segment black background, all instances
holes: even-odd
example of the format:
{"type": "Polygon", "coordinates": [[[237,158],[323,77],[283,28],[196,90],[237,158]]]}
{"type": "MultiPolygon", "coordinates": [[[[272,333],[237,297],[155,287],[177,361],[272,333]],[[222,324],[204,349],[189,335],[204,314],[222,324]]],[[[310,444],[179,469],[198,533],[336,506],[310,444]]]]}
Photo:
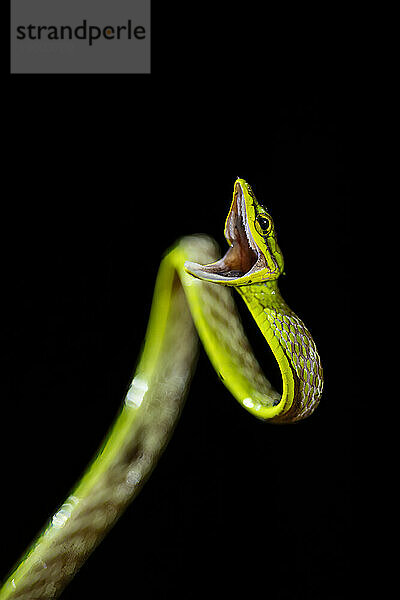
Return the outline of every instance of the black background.
{"type": "MultiPolygon", "coordinates": [[[[3,294],[6,299],[2,399],[3,514],[8,514],[2,546],[2,576],[61,502],[95,452],[116,413],[133,371],[145,332],[155,277],[162,253],[181,235],[199,232],[211,234],[224,248],[223,227],[236,176],[245,178],[274,217],[286,264],[281,293],[312,331],[322,358],[326,381],[322,404],[311,418],[293,426],[273,426],[257,422],[230,397],[202,352],[183,415],[168,447],[149,483],[63,594],[63,598],[128,597],[144,592],[150,598],[226,597],[238,591],[251,599],[260,595],[280,599],[346,599],[350,513],[350,443],[353,390],[349,278],[343,265],[350,249],[347,214],[352,201],[352,48],[344,49],[345,29],[341,15],[267,15],[234,12],[217,15],[205,6],[193,15],[182,14],[183,5],[153,10],[152,76],[10,76],[12,129],[8,170],[11,192],[3,220],[3,294]]],[[[279,373],[252,321],[241,310],[254,348],[271,379],[279,386],[279,373]]]]}

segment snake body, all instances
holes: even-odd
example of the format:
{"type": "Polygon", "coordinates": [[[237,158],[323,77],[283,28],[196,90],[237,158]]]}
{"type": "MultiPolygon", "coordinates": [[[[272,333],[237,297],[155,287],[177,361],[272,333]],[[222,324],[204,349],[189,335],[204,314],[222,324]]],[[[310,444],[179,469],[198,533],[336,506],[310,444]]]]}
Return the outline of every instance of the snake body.
{"type": "Polygon", "coordinates": [[[56,598],[139,491],[155,466],[173,431],[182,409],[195,365],[199,337],[219,377],[244,408],[260,419],[281,423],[297,421],[309,415],[318,404],[322,391],[323,381],[321,363],[313,339],[303,323],[284,301],[276,281],[283,269],[283,258],[277,243],[272,220],[265,207],[258,203],[249,185],[241,178],[235,182],[233,199],[224,231],[231,248],[219,261],[217,244],[207,236],[184,237],[164,256],[159,269],[143,352],[119,414],[110,433],[83,477],[5,582],[0,591],[0,600],[11,599],[28,600],[56,598]],[[282,373],[283,389],[280,395],[265,377],[250,347],[229,288],[234,287],[242,297],[273,352],[282,373]]]}

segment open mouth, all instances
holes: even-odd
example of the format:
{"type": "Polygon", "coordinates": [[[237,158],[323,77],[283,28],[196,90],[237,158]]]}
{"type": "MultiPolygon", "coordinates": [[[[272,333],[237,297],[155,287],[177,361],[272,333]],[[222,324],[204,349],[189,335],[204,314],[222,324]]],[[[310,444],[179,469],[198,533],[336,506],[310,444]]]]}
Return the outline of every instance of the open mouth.
{"type": "Polygon", "coordinates": [[[266,262],[256,243],[254,241],[249,228],[247,220],[245,199],[240,183],[236,183],[234,200],[226,222],[225,235],[231,245],[225,255],[219,261],[206,265],[200,265],[196,263],[190,262],[185,263],[186,270],[196,277],[213,281],[228,282],[250,274],[264,267],[266,262]]]}

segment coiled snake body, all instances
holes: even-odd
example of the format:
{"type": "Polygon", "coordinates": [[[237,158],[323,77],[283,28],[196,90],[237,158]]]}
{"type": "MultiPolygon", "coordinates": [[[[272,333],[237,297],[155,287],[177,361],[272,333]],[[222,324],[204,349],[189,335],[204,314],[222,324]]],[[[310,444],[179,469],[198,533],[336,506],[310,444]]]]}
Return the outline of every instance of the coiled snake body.
{"type": "Polygon", "coordinates": [[[28,600],[54,598],[59,594],[138,492],[156,464],[171,435],[181,411],[193,371],[198,344],[196,330],[215,369],[227,387],[244,408],[260,419],[281,423],[293,422],[308,416],[317,406],[322,392],[323,382],[321,363],[313,339],[303,323],[283,300],[276,281],[283,270],[283,258],[277,242],[272,219],[265,207],[258,203],[249,185],[242,179],[236,179],[233,200],[225,225],[225,235],[230,246],[224,257],[218,260],[216,243],[205,235],[182,238],[161,261],[143,353],[117,420],[99,452],[81,480],[10,575],[0,591],[0,598],[28,600]],[[280,367],[283,385],[282,394],[278,393],[264,376],[245,335],[229,287],[235,287],[245,302],[268,343],[280,367]]]}

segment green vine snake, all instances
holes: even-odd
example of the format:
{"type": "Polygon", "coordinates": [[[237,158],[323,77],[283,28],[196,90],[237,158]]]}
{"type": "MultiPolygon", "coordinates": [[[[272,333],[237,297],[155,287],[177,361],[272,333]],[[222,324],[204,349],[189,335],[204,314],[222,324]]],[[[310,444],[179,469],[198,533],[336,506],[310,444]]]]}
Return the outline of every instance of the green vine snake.
{"type": "Polygon", "coordinates": [[[213,239],[200,235],[182,238],[164,257],[159,269],[145,342],[141,357],[117,419],[95,458],[80,481],[9,576],[0,591],[0,600],[11,599],[29,600],[56,598],[139,491],[155,466],[171,435],[182,408],[194,368],[199,338],[221,380],[243,407],[257,418],[278,423],[295,422],[311,414],[320,400],[323,384],[322,367],[314,341],[303,323],[287,305],[280,294],[277,282],[285,264],[277,241],[273,220],[265,207],[257,201],[251,187],[241,178],[234,183],[233,199],[225,225],[225,235],[230,248],[218,261],[218,249],[213,239]],[[269,345],[280,368],[283,386],[282,393],[278,393],[264,376],[246,337],[230,291],[230,287],[235,288],[244,301],[269,345]]]}

